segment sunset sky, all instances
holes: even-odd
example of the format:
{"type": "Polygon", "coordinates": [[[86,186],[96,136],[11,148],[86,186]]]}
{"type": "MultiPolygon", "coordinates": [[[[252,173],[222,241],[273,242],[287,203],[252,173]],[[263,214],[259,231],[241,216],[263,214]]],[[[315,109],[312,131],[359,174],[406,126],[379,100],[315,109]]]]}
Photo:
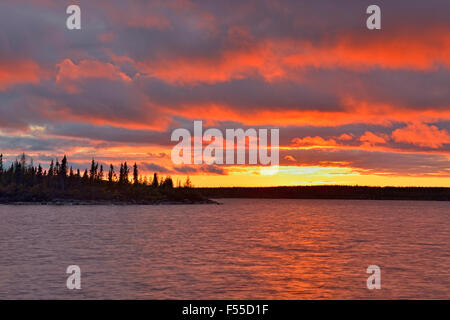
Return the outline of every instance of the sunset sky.
{"type": "Polygon", "coordinates": [[[450,186],[450,0],[398,0],[394,1],[336,0],[248,0],[244,1],[128,0],[2,0],[0,4],[0,151],[9,162],[24,152],[46,168],[52,158],[61,158],[66,153],[73,168],[86,168],[93,157],[105,165],[122,161],[137,162],[143,174],[159,173],[183,180],[188,174],[195,186],[252,186],[329,184],[417,186],[450,186]],[[192,129],[194,120],[203,120],[205,128],[280,128],[280,170],[275,174],[249,165],[174,165],[169,157],[174,143],[169,140],[174,128],[192,129]],[[382,30],[366,29],[366,7],[378,3],[382,12],[382,30]],[[66,29],[66,7],[77,3],[81,8],[82,30],[66,29]]]}

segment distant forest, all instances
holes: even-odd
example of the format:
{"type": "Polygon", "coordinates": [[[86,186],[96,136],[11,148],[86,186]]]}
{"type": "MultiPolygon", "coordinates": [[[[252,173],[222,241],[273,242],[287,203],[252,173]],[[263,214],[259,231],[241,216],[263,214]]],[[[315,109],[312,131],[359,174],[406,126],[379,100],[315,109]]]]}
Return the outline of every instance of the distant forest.
{"type": "Polygon", "coordinates": [[[348,199],[371,200],[425,200],[450,201],[450,188],[440,187],[383,187],[351,186],[328,185],[324,186],[296,186],[274,187],[240,187],[218,188],[196,188],[200,193],[209,198],[217,199],[224,198],[256,198],[279,199],[348,199]]]}
{"type": "Polygon", "coordinates": [[[117,173],[115,167],[111,164],[107,170],[100,164],[93,159],[89,170],[85,169],[82,173],[79,169],[75,170],[69,165],[66,155],[62,158],[61,162],[52,160],[47,171],[41,165],[35,166],[32,160],[28,161],[24,153],[20,158],[15,160],[8,168],[4,168],[3,155],[0,153],[0,203],[23,202],[53,202],[57,201],[64,202],[75,200],[84,201],[102,201],[150,204],[169,201],[176,202],[199,202],[207,200],[192,187],[189,177],[182,186],[180,182],[175,187],[171,177],[160,178],[156,172],[153,177],[150,182],[145,178],[140,177],[138,167],[136,163],[130,168],[126,162],[120,164],[117,173]]]}

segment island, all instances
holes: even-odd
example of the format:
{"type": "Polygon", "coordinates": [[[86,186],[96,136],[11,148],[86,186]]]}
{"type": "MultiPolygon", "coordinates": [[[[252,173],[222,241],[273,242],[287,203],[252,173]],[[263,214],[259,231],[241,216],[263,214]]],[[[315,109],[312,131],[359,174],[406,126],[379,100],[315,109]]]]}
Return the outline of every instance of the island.
{"type": "Polygon", "coordinates": [[[207,198],[192,186],[189,177],[182,186],[180,182],[175,187],[171,176],[161,178],[155,172],[151,181],[139,175],[139,170],[136,163],[130,168],[127,162],[121,163],[117,173],[112,163],[106,171],[102,165],[92,159],[90,170],[86,169],[81,173],[79,169],[75,170],[68,164],[67,156],[62,157],[61,162],[52,160],[47,170],[43,169],[41,165],[34,166],[32,161],[27,161],[25,154],[11,163],[8,168],[4,168],[3,155],[0,154],[0,204],[18,204],[97,205],[114,204],[119,205],[138,204],[145,205],[168,204],[216,204],[216,202],[207,198]],[[130,172],[133,177],[129,179],[130,172]]]}

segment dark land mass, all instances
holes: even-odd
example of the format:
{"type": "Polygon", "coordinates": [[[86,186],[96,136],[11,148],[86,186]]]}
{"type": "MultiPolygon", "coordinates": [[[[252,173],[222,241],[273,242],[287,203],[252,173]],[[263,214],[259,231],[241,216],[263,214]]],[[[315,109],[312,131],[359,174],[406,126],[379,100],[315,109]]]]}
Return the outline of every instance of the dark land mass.
{"type": "Polygon", "coordinates": [[[51,162],[48,170],[43,170],[40,164],[36,167],[24,154],[13,162],[8,168],[4,168],[2,155],[0,153],[0,204],[52,204],[56,205],[73,204],[77,205],[112,204],[122,205],[139,204],[147,205],[160,204],[192,204],[215,203],[211,198],[256,198],[279,199],[350,199],[373,200],[425,200],[450,201],[450,188],[438,187],[377,187],[355,186],[306,186],[260,187],[206,188],[194,188],[189,179],[182,185],[180,183],[175,187],[171,177],[160,178],[156,172],[150,181],[141,177],[136,163],[130,168],[126,162],[120,164],[120,168],[117,173],[112,163],[107,171],[93,159],[89,170],[85,169],[83,173],[70,167],[65,155],[61,161],[51,162]]]}
{"type": "Polygon", "coordinates": [[[36,166],[23,154],[21,158],[14,161],[8,168],[4,168],[2,155],[0,153],[0,204],[43,204],[64,205],[68,204],[79,205],[103,205],[112,204],[123,205],[140,204],[144,205],[165,204],[194,204],[217,203],[208,199],[192,186],[189,179],[182,185],[174,186],[171,177],[159,178],[155,172],[151,181],[141,177],[137,165],[128,168],[127,162],[120,164],[120,169],[116,172],[113,165],[109,166],[108,171],[104,171],[104,167],[93,159],[89,170],[85,169],[83,173],[68,166],[67,158],[65,156],[61,161],[51,162],[48,170],[43,170],[40,164],[36,166]],[[130,174],[133,179],[128,179],[130,174]]]}
{"type": "Polygon", "coordinates": [[[445,201],[450,201],[450,188],[440,187],[378,187],[356,186],[284,186],[282,187],[239,187],[217,188],[196,188],[200,193],[206,197],[215,199],[226,198],[255,198],[278,199],[349,199],[372,200],[400,200],[445,201]]]}

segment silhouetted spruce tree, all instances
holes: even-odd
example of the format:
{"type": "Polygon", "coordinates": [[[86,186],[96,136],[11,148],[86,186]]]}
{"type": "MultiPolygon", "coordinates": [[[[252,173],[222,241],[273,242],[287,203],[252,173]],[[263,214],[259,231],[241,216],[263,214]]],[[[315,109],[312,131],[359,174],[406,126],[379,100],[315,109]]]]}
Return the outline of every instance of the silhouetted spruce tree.
{"type": "Polygon", "coordinates": [[[152,184],[152,187],[157,188],[159,185],[158,177],[157,173],[154,173],[152,184]]]}
{"type": "Polygon", "coordinates": [[[96,179],[97,177],[98,163],[96,163],[94,159],[92,159],[90,173],[89,178],[91,183],[93,183],[96,179]]]}
{"type": "Polygon", "coordinates": [[[100,169],[98,175],[98,179],[96,180],[101,181],[102,181],[104,176],[104,172],[103,165],[100,165],[100,169]]]}
{"type": "Polygon", "coordinates": [[[40,164],[39,163],[38,168],[36,174],[36,181],[38,185],[39,183],[39,185],[43,183],[43,170],[40,164]]]}
{"type": "Polygon", "coordinates": [[[3,183],[4,178],[3,171],[4,171],[3,168],[3,154],[0,154],[0,187],[3,183]]]}
{"type": "Polygon", "coordinates": [[[54,171],[53,175],[54,173],[54,176],[59,176],[60,174],[60,165],[58,160],[56,159],[55,167],[54,171]]]}
{"type": "Polygon", "coordinates": [[[20,175],[19,173],[20,179],[20,184],[25,185],[26,181],[25,172],[26,174],[26,157],[24,153],[23,152],[20,158],[20,175]]]}
{"type": "Polygon", "coordinates": [[[50,166],[48,170],[48,177],[52,177],[54,173],[54,162],[52,158],[50,166]]]}
{"type": "Polygon", "coordinates": [[[138,168],[136,163],[134,163],[133,168],[133,182],[135,186],[138,185],[139,181],[137,180],[139,179],[138,176],[138,168]]]}
{"type": "Polygon", "coordinates": [[[171,176],[167,177],[162,181],[160,186],[166,189],[172,189],[173,187],[173,181],[171,177],[169,177],[171,176]]]}
{"type": "Polygon", "coordinates": [[[25,153],[22,153],[22,154],[20,158],[20,162],[22,170],[24,170],[26,165],[26,158],[25,153]]]}
{"type": "Polygon", "coordinates": [[[69,187],[73,187],[75,182],[75,176],[72,166],[70,166],[68,179],[68,183],[69,187]]]}
{"type": "Polygon", "coordinates": [[[130,183],[129,182],[129,171],[130,171],[127,165],[127,162],[124,162],[123,169],[123,182],[126,184],[130,183]]]}
{"type": "Polygon", "coordinates": [[[36,170],[37,170],[34,166],[32,162],[31,163],[28,169],[28,173],[26,174],[27,180],[27,185],[30,186],[34,186],[36,182],[36,170]]]}
{"type": "Polygon", "coordinates": [[[184,184],[184,187],[187,188],[192,188],[192,186],[193,186],[189,176],[188,175],[184,184]]]}
{"type": "Polygon", "coordinates": [[[88,172],[86,168],[85,170],[82,177],[82,181],[83,183],[87,183],[89,181],[88,172]]]}
{"type": "Polygon", "coordinates": [[[166,187],[172,189],[174,188],[174,184],[172,178],[169,176],[166,180],[166,187]]]}
{"type": "Polygon", "coordinates": [[[62,159],[59,171],[59,174],[64,177],[68,176],[67,175],[67,158],[65,154],[63,158],[64,159],[62,159]]]}
{"type": "Polygon", "coordinates": [[[14,175],[15,175],[14,172],[14,165],[12,162],[6,173],[6,176],[7,184],[13,183],[14,175]]]}
{"type": "Polygon", "coordinates": [[[111,163],[110,166],[108,173],[108,181],[111,185],[113,183],[114,171],[114,167],[111,163]]]}
{"type": "Polygon", "coordinates": [[[65,154],[62,160],[59,168],[58,175],[60,187],[64,192],[65,188],[67,175],[67,158],[65,154]]]}
{"type": "Polygon", "coordinates": [[[20,185],[22,182],[21,175],[22,171],[21,169],[21,165],[18,161],[17,159],[16,159],[13,165],[13,169],[14,179],[16,185],[20,185]]]}
{"type": "Polygon", "coordinates": [[[119,184],[123,184],[124,182],[124,167],[122,163],[120,164],[119,179],[119,184]]]}

